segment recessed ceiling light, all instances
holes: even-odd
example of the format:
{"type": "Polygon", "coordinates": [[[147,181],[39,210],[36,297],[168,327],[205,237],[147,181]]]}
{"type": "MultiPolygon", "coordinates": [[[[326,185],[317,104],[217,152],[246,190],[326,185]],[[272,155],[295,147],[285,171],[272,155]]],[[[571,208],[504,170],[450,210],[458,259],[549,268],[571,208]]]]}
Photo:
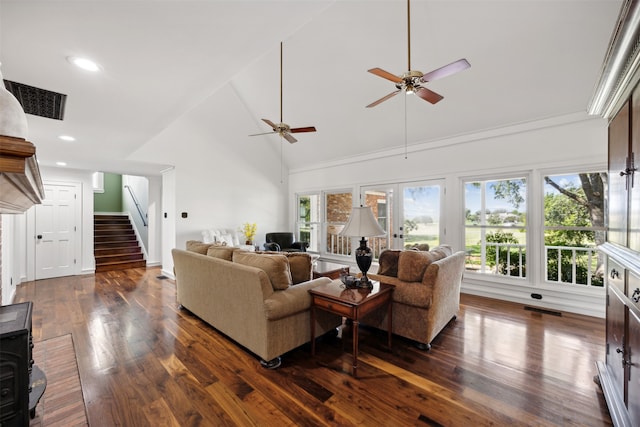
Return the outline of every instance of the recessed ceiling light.
{"type": "Polygon", "coordinates": [[[76,57],[71,56],[66,59],[71,63],[85,70],[95,72],[100,70],[102,68],[98,64],[86,58],[76,57]]]}
{"type": "Polygon", "coordinates": [[[56,162],[56,165],[61,166],[65,166],[68,164],[65,162],[56,162]]]}
{"type": "Polygon", "coordinates": [[[59,139],[66,141],[75,141],[75,138],[73,136],[65,135],[61,135],[60,134],[59,139]]]}

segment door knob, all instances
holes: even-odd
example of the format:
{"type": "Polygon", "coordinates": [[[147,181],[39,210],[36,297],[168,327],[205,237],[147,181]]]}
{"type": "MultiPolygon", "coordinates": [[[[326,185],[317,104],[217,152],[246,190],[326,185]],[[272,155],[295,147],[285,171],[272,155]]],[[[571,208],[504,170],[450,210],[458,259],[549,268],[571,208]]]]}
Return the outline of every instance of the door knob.
{"type": "Polygon", "coordinates": [[[41,235],[37,235],[37,239],[41,239],[44,237],[41,235]]]}

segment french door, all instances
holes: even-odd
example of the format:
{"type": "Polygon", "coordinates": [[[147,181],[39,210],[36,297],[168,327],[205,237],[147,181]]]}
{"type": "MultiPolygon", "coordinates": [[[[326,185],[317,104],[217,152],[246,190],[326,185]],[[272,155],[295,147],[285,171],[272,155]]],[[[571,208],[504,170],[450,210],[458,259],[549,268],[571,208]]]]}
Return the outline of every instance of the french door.
{"type": "Polygon", "coordinates": [[[374,251],[375,259],[383,249],[400,249],[411,246],[428,244],[431,248],[438,245],[444,232],[440,222],[444,193],[444,180],[429,180],[413,182],[389,184],[381,184],[361,187],[360,194],[361,203],[372,208],[374,214],[380,225],[386,232],[386,236],[369,238],[369,245],[374,251]]]}

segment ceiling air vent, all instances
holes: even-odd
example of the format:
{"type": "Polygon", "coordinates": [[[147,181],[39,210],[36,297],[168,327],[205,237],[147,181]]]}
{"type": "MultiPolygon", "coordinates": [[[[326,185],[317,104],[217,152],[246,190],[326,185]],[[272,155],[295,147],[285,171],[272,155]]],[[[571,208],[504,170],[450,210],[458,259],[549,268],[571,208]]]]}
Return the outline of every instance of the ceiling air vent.
{"type": "Polygon", "coordinates": [[[3,80],[7,90],[14,95],[21,105],[25,113],[52,119],[63,120],[66,100],[67,95],[62,94],[7,80],[3,80]]]}

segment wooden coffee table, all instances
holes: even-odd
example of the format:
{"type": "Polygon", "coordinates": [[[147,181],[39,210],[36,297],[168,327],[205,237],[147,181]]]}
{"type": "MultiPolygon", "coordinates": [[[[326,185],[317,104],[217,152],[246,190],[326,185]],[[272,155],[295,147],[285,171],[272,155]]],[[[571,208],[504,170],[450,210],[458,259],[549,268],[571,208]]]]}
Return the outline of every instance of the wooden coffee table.
{"type": "Polygon", "coordinates": [[[315,328],[316,310],[320,309],[340,315],[353,321],[353,377],[357,378],[358,358],[358,331],[360,319],[370,313],[386,304],[388,312],[388,345],[391,349],[392,333],[392,295],[394,287],[377,281],[372,281],[373,289],[357,288],[348,290],[340,280],[335,280],[330,283],[321,285],[309,290],[312,297],[311,314],[311,335],[312,355],[315,355],[315,328]]]}
{"type": "Polygon", "coordinates": [[[339,279],[342,273],[349,274],[350,266],[326,261],[316,261],[313,266],[313,279],[321,277],[327,277],[333,279],[339,279]]]}

